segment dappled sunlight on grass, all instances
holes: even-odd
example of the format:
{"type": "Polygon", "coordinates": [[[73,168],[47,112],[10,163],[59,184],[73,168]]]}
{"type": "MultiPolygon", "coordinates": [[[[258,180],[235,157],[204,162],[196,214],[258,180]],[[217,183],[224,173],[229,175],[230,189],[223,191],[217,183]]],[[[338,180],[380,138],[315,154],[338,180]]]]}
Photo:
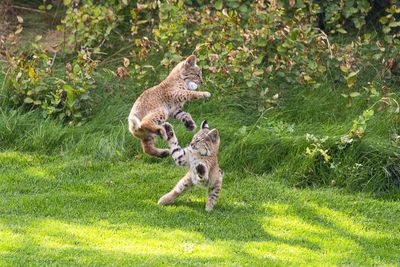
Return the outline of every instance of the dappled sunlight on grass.
{"type": "Polygon", "coordinates": [[[10,251],[14,250],[15,247],[17,247],[24,241],[25,235],[21,233],[17,233],[11,230],[6,228],[3,224],[0,224],[0,255],[6,253],[10,253],[10,251]]]}
{"type": "Polygon", "coordinates": [[[37,178],[44,178],[49,180],[53,180],[56,178],[53,176],[48,175],[46,171],[42,168],[38,167],[30,167],[32,168],[28,168],[24,171],[24,175],[25,174],[29,176],[33,176],[37,178]]]}
{"type": "Polygon", "coordinates": [[[346,233],[352,235],[363,237],[374,238],[390,238],[391,233],[383,233],[382,230],[376,231],[378,230],[369,229],[365,226],[352,219],[347,215],[343,212],[338,211],[334,210],[324,207],[318,206],[314,204],[310,204],[310,207],[319,215],[321,219],[327,221],[333,228],[337,229],[337,231],[346,233]]]}
{"type": "Polygon", "coordinates": [[[113,225],[105,221],[101,221],[93,225],[85,225],[73,223],[68,223],[57,220],[49,219],[43,219],[32,223],[27,233],[35,242],[39,246],[47,249],[88,248],[101,251],[116,252],[122,252],[135,255],[178,255],[184,257],[225,257],[230,254],[223,242],[215,242],[207,241],[200,233],[178,230],[163,230],[135,225],[127,225],[123,226],[113,225]]]}
{"type": "Polygon", "coordinates": [[[34,156],[25,153],[15,152],[0,152],[0,167],[4,164],[20,165],[24,166],[35,162],[36,161],[34,156]]]}
{"type": "Polygon", "coordinates": [[[203,211],[208,194],[204,188],[194,188],[176,200],[173,205],[165,207],[157,205],[158,198],[170,190],[185,170],[154,163],[149,164],[141,160],[114,163],[76,158],[57,159],[43,157],[39,158],[21,153],[1,153],[0,160],[4,172],[0,174],[0,211],[3,215],[0,221],[0,254],[4,258],[0,263],[6,265],[42,265],[61,260],[65,265],[128,265],[138,261],[158,265],[180,264],[185,265],[201,264],[216,265],[262,265],[357,264],[394,264],[400,257],[393,253],[399,246],[398,224],[391,222],[399,216],[392,212],[400,209],[399,203],[374,200],[364,197],[340,194],[333,191],[323,192],[308,190],[288,189],[263,177],[246,177],[240,180],[241,174],[227,172],[223,192],[213,213],[203,211]],[[366,209],[366,201],[375,204],[374,208],[381,212],[380,216],[376,216],[366,209]],[[17,162],[13,158],[25,159],[17,162]]]}

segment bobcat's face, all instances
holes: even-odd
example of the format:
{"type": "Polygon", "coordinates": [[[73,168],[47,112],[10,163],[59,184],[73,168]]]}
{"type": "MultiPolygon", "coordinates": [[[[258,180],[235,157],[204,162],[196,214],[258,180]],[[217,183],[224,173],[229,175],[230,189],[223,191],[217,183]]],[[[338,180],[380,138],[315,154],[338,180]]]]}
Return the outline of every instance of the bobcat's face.
{"type": "Polygon", "coordinates": [[[217,155],[219,147],[220,141],[219,133],[217,129],[214,129],[210,130],[208,125],[206,121],[201,122],[201,129],[194,136],[190,144],[190,149],[193,154],[200,154],[200,156],[206,156],[217,155]]]}
{"type": "Polygon", "coordinates": [[[185,82],[186,84],[186,88],[190,90],[196,90],[201,83],[203,82],[202,77],[202,72],[199,66],[197,66],[196,61],[196,57],[192,55],[185,60],[181,66],[181,76],[185,82]]]}

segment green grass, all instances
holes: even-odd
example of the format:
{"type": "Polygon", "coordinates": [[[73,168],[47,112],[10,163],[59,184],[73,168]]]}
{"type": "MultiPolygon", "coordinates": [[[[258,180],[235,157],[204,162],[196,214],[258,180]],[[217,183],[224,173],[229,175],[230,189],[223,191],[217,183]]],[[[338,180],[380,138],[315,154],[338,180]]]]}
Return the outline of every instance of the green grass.
{"type": "MultiPolygon", "coordinates": [[[[171,159],[155,159],[142,154],[138,141],[132,138],[127,129],[126,119],[133,102],[143,89],[148,87],[165,75],[166,70],[158,66],[155,71],[139,81],[135,76],[119,82],[100,68],[97,78],[96,104],[92,119],[80,127],[70,127],[52,119],[43,119],[39,112],[0,107],[0,265],[69,265],[143,265],[211,265],[248,266],[349,265],[354,266],[377,265],[397,265],[400,260],[400,190],[400,179],[395,172],[399,165],[393,158],[398,147],[393,146],[393,133],[399,133],[399,115],[382,111],[376,113],[368,123],[365,137],[358,143],[343,151],[338,150],[336,141],[351,128],[353,120],[377,100],[365,98],[356,99],[351,107],[346,108],[347,100],[339,96],[341,88],[331,89],[329,82],[318,89],[304,88],[282,91],[278,106],[260,116],[256,111],[254,98],[236,95],[206,83],[213,96],[210,101],[191,103],[185,107],[198,123],[207,118],[211,127],[217,127],[221,134],[220,163],[226,174],[221,197],[214,211],[209,214],[205,212],[206,189],[194,188],[170,207],[157,206],[157,199],[171,189],[186,170],[175,166],[171,159]],[[329,138],[324,146],[339,164],[333,169],[319,159],[311,160],[304,154],[309,143],[305,137],[307,133],[329,138]],[[337,187],[330,187],[333,179],[337,187]]],[[[194,134],[185,131],[182,125],[174,122],[181,144],[187,144],[194,134]]],[[[0,87],[5,72],[0,63],[0,87]]]]}
{"type": "Polygon", "coordinates": [[[396,265],[400,260],[400,202],[375,199],[364,194],[349,194],[333,189],[293,189],[274,182],[269,175],[253,176],[231,171],[227,172],[221,197],[214,212],[207,214],[204,210],[206,191],[199,188],[189,191],[172,206],[162,207],[156,204],[157,199],[171,188],[185,170],[174,166],[168,162],[149,163],[142,159],[120,161],[96,160],[90,157],[60,157],[18,152],[1,152],[0,157],[0,265],[7,265],[115,265],[213,265],[246,266],[263,265],[396,265]]]}

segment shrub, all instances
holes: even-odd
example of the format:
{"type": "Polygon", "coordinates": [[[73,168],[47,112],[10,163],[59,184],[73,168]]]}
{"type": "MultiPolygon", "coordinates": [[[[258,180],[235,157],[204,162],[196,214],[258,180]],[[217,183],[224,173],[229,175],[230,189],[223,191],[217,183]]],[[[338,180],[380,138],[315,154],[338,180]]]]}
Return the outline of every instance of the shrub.
{"type": "Polygon", "coordinates": [[[7,80],[8,84],[7,88],[8,102],[10,106],[17,107],[23,106],[26,109],[41,109],[44,117],[57,117],[63,121],[78,122],[86,120],[90,114],[92,99],[90,93],[95,84],[92,76],[97,63],[90,59],[90,53],[83,50],[79,52],[76,59],[66,65],[66,76],[61,78],[56,76],[52,71],[55,58],[51,58],[38,44],[34,44],[31,49],[9,59],[10,63],[7,80]]]}

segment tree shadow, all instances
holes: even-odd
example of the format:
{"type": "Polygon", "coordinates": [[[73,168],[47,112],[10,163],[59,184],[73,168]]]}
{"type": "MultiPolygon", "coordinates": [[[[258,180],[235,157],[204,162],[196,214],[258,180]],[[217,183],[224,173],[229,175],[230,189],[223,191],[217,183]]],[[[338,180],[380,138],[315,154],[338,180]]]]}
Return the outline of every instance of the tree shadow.
{"type": "MultiPolygon", "coordinates": [[[[376,211],[381,212],[391,205],[375,200],[362,199],[366,203],[356,203],[356,210],[353,205],[357,197],[344,195],[340,195],[341,203],[335,204],[336,196],[319,191],[288,189],[259,178],[243,180],[231,180],[225,183],[223,194],[214,211],[210,213],[204,211],[205,199],[205,190],[195,189],[178,199],[173,205],[165,207],[156,204],[158,197],[168,190],[182,170],[164,173],[165,166],[156,166],[152,169],[142,170],[135,162],[128,166],[132,168],[126,171],[126,164],[100,164],[71,162],[67,164],[44,166],[34,162],[15,171],[9,171],[13,178],[6,178],[0,174],[3,183],[0,187],[2,194],[0,211],[3,215],[0,221],[6,228],[30,236],[29,229],[38,227],[34,224],[48,219],[64,223],[65,227],[56,235],[65,235],[71,225],[82,227],[97,227],[101,221],[106,224],[106,229],[130,229],[141,226],[146,231],[152,230],[172,233],[179,231],[196,234],[204,240],[215,242],[224,242],[234,247],[229,253],[246,256],[257,262],[263,258],[269,248],[283,247],[283,250],[297,249],[296,253],[307,252],[316,257],[328,257],[334,248],[328,246],[330,242],[339,246],[342,241],[347,244],[337,251],[354,248],[353,252],[342,257],[339,262],[376,263],[367,259],[381,259],[381,264],[396,264],[399,260],[399,253],[394,253],[400,243],[398,232],[391,236],[388,230],[379,229],[379,214],[375,215],[364,211],[372,203],[376,211]],[[259,254],[250,253],[245,247],[250,245],[255,247],[259,254]],[[366,261],[359,261],[361,256],[366,261]]],[[[301,254],[289,254],[291,263],[300,263],[301,254]]],[[[90,243],[79,247],[82,253],[96,253],[86,247],[94,244],[90,243]]],[[[160,262],[170,262],[175,257],[159,255],[160,262]]],[[[278,259],[269,263],[288,264],[288,259],[278,259]]],[[[141,259],[142,255],[131,255],[132,260],[141,259]]],[[[209,259],[199,257],[199,264],[209,259]]],[[[121,252],[107,252],[116,256],[121,252]]],[[[400,219],[398,214],[393,220],[400,219]]],[[[74,239],[67,235],[65,239],[74,239]]],[[[398,204],[394,209],[400,209],[398,204]]],[[[33,244],[35,248],[41,245],[33,244]]]]}

